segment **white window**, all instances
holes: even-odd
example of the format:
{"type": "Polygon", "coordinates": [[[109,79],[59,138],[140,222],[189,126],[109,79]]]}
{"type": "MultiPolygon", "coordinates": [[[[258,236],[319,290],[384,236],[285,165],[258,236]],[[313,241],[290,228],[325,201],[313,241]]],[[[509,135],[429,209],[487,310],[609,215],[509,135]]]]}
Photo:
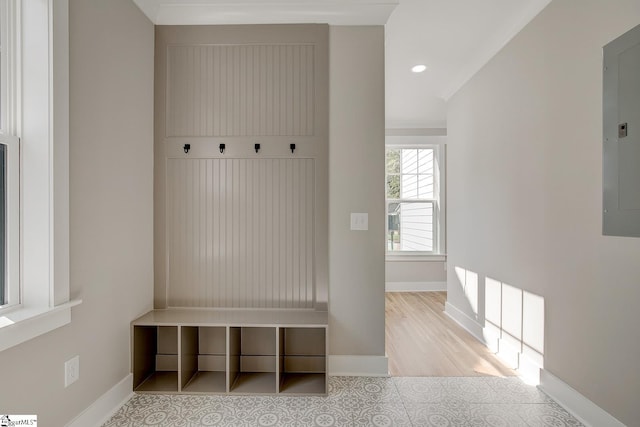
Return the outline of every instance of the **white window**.
{"type": "Polygon", "coordinates": [[[19,181],[20,174],[19,170],[20,160],[19,140],[17,134],[17,75],[19,59],[17,53],[18,32],[17,27],[17,14],[14,0],[0,0],[0,309],[5,309],[20,304],[20,279],[19,275],[20,255],[19,236],[20,232],[19,223],[20,202],[19,195],[20,188],[19,181]]]}
{"type": "Polygon", "coordinates": [[[69,295],[68,134],[69,130],[68,99],[69,91],[68,78],[69,56],[68,21],[68,0],[0,0],[0,182],[0,209],[0,247],[4,253],[0,254],[0,277],[4,280],[0,286],[0,351],[16,345],[69,323],[71,319],[71,308],[81,301],[69,301],[69,295]]]}
{"type": "Polygon", "coordinates": [[[436,145],[424,145],[408,146],[386,145],[386,197],[387,223],[386,244],[387,254],[435,255],[444,253],[444,237],[441,225],[444,217],[443,207],[441,202],[443,185],[441,169],[443,154],[441,147],[436,145]]]}

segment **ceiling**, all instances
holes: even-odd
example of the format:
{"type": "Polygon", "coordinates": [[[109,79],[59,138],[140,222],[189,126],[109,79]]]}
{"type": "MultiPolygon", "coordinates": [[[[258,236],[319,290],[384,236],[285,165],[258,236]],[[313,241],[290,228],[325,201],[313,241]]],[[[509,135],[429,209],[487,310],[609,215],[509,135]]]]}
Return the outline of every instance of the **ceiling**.
{"type": "Polygon", "coordinates": [[[333,25],[386,25],[385,47],[386,63],[386,128],[446,128],[446,101],[516,34],[552,0],[286,0],[133,0],[154,24],[164,25],[298,23],[326,23],[333,25]],[[411,73],[411,67],[421,63],[429,67],[422,74],[411,73]]]}
{"type": "Polygon", "coordinates": [[[446,127],[446,101],[518,32],[551,1],[545,0],[401,0],[386,24],[386,128],[437,128],[446,127]],[[411,67],[421,63],[429,67],[422,74],[411,73],[411,67]]]}

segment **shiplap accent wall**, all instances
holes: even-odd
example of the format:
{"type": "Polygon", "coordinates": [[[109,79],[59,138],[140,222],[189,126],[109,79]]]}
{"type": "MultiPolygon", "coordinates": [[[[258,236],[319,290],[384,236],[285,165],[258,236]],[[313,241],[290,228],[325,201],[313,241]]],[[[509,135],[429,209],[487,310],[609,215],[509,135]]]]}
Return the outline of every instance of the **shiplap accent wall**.
{"type": "Polygon", "coordinates": [[[314,159],[217,159],[170,159],[167,166],[168,198],[168,239],[169,257],[168,304],[172,306],[294,308],[311,308],[313,304],[313,259],[314,159]]]}
{"type": "Polygon", "coordinates": [[[240,26],[156,26],[154,194],[155,272],[154,307],[326,308],[328,292],[328,25],[244,25],[240,26]],[[218,149],[220,143],[227,145],[223,154],[218,149]],[[256,143],[262,144],[258,153],[253,149],[256,143]],[[182,149],[187,142],[191,148],[187,153],[182,149]],[[289,144],[297,144],[293,153],[289,144]]]}
{"type": "Polygon", "coordinates": [[[284,44],[278,45],[250,44],[246,45],[186,45],[168,46],[168,61],[167,136],[312,136],[314,132],[314,46],[302,44],[284,44]]]}

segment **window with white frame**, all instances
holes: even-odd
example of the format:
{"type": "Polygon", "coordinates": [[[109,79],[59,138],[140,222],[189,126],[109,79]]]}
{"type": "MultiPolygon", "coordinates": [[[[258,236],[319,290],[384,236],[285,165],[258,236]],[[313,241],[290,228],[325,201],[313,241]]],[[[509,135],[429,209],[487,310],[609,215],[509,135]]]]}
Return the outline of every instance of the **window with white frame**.
{"type": "Polygon", "coordinates": [[[6,308],[20,304],[19,259],[20,255],[19,240],[19,192],[20,188],[19,183],[19,140],[17,134],[17,89],[16,84],[18,69],[18,51],[17,46],[18,38],[16,5],[14,0],[0,0],[0,308],[6,308]]]}
{"type": "Polygon", "coordinates": [[[440,224],[442,215],[441,196],[441,159],[443,154],[439,146],[398,146],[388,145],[386,149],[386,200],[387,220],[386,249],[388,254],[420,254],[429,255],[442,253],[442,236],[440,224]]]}
{"type": "Polygon", "coordinates": [[[69,299],[69,227],[68,216],[69,176],[68,156],[69,112],[69,17],[68,0],[0,0],[0,177],[0,213],[0,246],[4,253],[0,254],[0,268],[2,303],[0,307],[0,352],[67,324],[71,321],[71,309],[82,301],[69,299]]]}

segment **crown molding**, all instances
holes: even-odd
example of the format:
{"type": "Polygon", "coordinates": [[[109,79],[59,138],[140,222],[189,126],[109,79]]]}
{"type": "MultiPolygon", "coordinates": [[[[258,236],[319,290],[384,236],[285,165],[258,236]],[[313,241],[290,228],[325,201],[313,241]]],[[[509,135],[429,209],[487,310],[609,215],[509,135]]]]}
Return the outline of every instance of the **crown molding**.
{"type": "Polygon", "coordinates": [[[325,23],[331,25],[385,25],[393,9],[398,5],[399,0],[292,0],[269,1],[247,0],[196,0],[185,2],[178,0],[132,0],[155,25],[212,25],[257,24],[325,23]]]}

